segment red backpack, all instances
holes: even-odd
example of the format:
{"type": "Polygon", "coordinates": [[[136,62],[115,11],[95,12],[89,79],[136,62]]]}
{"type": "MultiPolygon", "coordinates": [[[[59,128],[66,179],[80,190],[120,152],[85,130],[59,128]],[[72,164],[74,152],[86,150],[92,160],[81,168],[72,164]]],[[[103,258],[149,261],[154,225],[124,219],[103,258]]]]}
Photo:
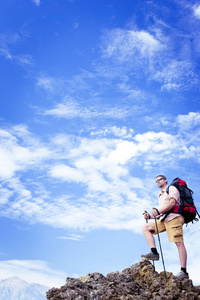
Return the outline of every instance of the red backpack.
{"type": "Polygon", "coordinates": [[[197,217],[196,219],[197,214],[200,219],[200,217],[200,216],[194,204],[193,196],[193,191],[187,187],[187,183],[179,178],[175,178],[169,186],[167,187],[166,191],[169,195],[169,187],[172,186],[176,187],[178,190],[180,194],[180,199],[181,203],[179,206],[175,206],[173,209],[166,213],[168,214],[174,212],[172,213],[177,213],[183,215],[186,224],[190,222],[196,221],[200,221],[199,220],[197,217]]]}

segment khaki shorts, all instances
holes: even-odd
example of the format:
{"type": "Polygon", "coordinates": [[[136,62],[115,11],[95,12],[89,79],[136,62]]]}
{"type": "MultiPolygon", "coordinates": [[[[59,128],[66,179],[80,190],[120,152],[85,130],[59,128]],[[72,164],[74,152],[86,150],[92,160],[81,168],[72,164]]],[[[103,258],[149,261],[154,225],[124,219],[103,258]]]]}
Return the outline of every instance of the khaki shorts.
{"type": "MultiPolygon", "coordinates": [[[[183,216],[179,216],[175,218],[168,222],[162,221],[164,222],[157,220],[157,222],[158,232],[160,233],[166,231],[168,236],[169,242],[183,242],[183,231],[182,227],[184,223],[184,219],[183,216]]],[[[148,223],[155,228],[153,233],[154,235],[157,234],[156,226],[155,221],[153,222],[148,223]]]]}

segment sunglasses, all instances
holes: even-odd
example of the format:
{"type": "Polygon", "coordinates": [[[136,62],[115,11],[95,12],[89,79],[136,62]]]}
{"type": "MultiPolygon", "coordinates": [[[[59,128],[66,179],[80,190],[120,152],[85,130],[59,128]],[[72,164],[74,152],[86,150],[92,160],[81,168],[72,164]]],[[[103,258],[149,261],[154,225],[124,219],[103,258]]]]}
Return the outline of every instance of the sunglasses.
{"type": "Polygon", "coordinates": [[[159,178],[161,179],[157,179],[156,182],[157,183],[159,181],[163,180],[165,178],[159,178]]]}

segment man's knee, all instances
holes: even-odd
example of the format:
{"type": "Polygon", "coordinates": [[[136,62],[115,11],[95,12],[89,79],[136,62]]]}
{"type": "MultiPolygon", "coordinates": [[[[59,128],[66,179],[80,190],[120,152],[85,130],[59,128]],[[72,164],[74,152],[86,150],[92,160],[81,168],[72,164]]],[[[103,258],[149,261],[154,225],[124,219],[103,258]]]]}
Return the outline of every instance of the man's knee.
{"type": "Polygon", "coordinates": [[[142,228],[143,230],[143,232],[148,232],[146,231],[153,232],[154,231],[154,227],[151,225],[147,223],[145,224],[144,224],[142,228]]]}

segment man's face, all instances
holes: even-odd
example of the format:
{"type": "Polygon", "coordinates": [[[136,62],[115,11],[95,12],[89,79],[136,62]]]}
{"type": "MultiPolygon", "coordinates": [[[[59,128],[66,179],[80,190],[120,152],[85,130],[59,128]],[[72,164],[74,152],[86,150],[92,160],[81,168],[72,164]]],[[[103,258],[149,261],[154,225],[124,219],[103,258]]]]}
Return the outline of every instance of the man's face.
{"type": "Polygon", "coordinates": [[[167,180],[160,176],[156,178],[156,182],[159,187],[161,188],[167,184],[167,180]]]}

